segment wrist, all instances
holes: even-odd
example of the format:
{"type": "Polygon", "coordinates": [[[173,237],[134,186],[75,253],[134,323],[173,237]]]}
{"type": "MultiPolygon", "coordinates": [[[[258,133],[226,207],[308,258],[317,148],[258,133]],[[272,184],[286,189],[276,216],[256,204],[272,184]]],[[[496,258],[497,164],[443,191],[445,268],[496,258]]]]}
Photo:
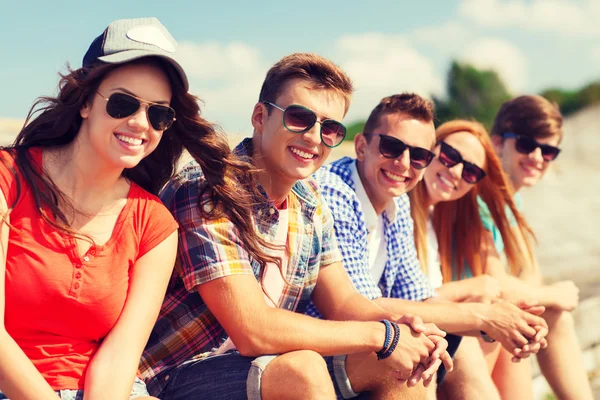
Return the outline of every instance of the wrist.
{"type": "Polygon", "coordinates": [[[459,306],[463,308],[467,317],[466,319],[470,325],[473,329],[478,331],[483,330],[488,326],[489,318],[488,311],[490,306],[486,304],[480,303],[460,303],[459,306]]]}
{"type": "Polygon", "coordinates": [[[376,321],[367,323],[370,325],[370,336],[369,334],[370,339],[366,342],[368,345],[368,351],[377,352],[381,350],[386,340],[386,327],[383,323],[376,321]]]}

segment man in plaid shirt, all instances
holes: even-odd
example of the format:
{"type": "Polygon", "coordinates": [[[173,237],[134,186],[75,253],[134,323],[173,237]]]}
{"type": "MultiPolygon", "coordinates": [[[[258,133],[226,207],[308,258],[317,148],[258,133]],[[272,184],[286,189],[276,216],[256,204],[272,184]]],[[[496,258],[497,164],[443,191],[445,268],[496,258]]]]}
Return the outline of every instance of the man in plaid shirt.
{"type": "MultiPolygon", "coordinates": [[[[414,242],[414,227],[407,193],[422,179],[425,169],[434,157],[435,132],[433,107],[431,103],[417,95],[405,93],[384,98],[371,113],[364,127],[364,132],[355,138],[356,159],[345,157],[322,168],[314,174],[324,200],[328,205],[335,221],[335,233],[343,258],[343,263],[356,289],[362,294],[386,309],[400,314],[413,313],[449,332],[467,335],[478,335],[483,330],[504,344],[510,339],[512,324],[502,325],[505,321],[524,326],[545,325],[539,317],[530,314],[509,303],[484,304],[480,303],[443,303],[435,298],[435,291],[428,277],[421,268],[414,242]]],[[[490,377],[478,342],[472,338],[464,339],[457,356],[457,369],[446,384],[448,392],[459,398],[471,398],[500,399],[499,395],[490,377]]],[[[460,336],[448,335],[449,351],[457,351],[460,336]]],[[[318,307],[311,303],[307,308],[307,315],[320,317],[318,307]]],[[[531,352],[520,352],[518,357],[527,357],[531,352]]]]}
{"type": "Polygon", "coordinates": [[[202,198],[203,188],[208,184],[198,164],[193,162],[166,186],[162,198],[180,224],[180,241],[178,261],[158,320],[142,358],[140,369],[151,393],[163,399],[320,399],[356,397],[361,392],[398,395],[410,391],[417,399],[427,395],[422,383],[428,384],[442,361],[451,367],[443,332],[431,324],[426,326],[416,317],[402,317],[384,310],[355,291],[342,264],[333,229],[333,218],[310,177],[323,163],[331,151],[345,137],[345,128],[340,122],[349,106],[353,86],[345,73],[328,60],[313,54],[292,54],[279,61],[268,73],[251,117],[254,133],[237,147],[236,153],[258,168],[259,189],[252,212],[259,236],[273,245],[269,252],[280,262],[267,262],[264,266],[251,256],[237,228],[226,218],[210,218],[211,200],[202,198]],[[302,312],[311,300],[328,321],[307,317],[302,312]],[[399,341],[391,346],[388,325],[380,320],[399,322],[399,341]],[[389,357],[380,361],[376,358],[384,349],[389,357]]]}

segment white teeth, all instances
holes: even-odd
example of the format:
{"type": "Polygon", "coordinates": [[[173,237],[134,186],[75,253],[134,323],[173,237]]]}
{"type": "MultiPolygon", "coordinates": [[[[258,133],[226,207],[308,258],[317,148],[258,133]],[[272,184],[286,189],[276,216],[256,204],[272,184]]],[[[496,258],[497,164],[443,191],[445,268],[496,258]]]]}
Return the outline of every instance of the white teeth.
{"type": "Polygon", "coordinates": [[[444,177],[440,175],[440,180],[446,185],[452,188],[454,188],[454,184],[450,181],[444,177]]]}
{"type": "Polygon", "coordinates": [[[127,136],[117,134],[115,135],[120,141],[133,145],[141,145],[143,142],[143,140],[141,139],[134,138],[127,136]]]}
{"type": "Polygon", "coordinates": [[[394,174],[388,171],[383,171],[384,175],[390,179],[397,182],[404,182],[408,179],[407,178],[396,174],[394,174]]]}
{"type": "Polygon", "coordinates": [[[313,154],[302,151],[293,147],[291,147],[291,151],[295,154],[305,159],[311,159],[315,156],[313,154]]]}

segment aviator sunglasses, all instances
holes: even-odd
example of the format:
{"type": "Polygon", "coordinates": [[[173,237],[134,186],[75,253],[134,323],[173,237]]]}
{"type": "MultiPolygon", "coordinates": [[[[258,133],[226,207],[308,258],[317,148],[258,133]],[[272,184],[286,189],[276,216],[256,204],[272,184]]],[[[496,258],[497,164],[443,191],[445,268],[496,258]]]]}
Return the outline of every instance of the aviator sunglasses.
{"type": "Polygon", "coordinates": [[[113,118],[118,119],[129,117],[138,111],[142,104],[147,104],[147,118],[154,129],[158,131],[163,131],[169,128],[175,120],[175,110],[168,106],[146,101],[131,95],[119,92],[111,94],[108,98],[97,92],[98,95],[107,101],[106,110],[107,114],[113,118]]]}
{"type": "Polygon", "coordinates": [[[294,133],[303,133],[309,131],[317,122],[321,124],[320,131],[321,140],[326,147],[333,148],[341,144],[345,137],[346,133],[346,127],[341,123],[332,119],[326,119],[319,121],[315,112],[303,106],[294,104],[284,108],[268,101],[262,101],[263,104],[269,105],[283,112],[283,124],[286,129],[294,133]]]}
{"type": "Polygon", "coordinates": [[[557,158],[561,150],[560,148],[546,144],[542,144],[538,142],[534,139],[530,137],[513,133],[507,132],[502,135],[503,138],[516,138],[515,147],[518,152],[522,154],[529,154],[536,150],[539,147],[541,150],[542,156],[545,161],[552,161],[557,158]]]}
{"type": "Polygon", "coordinates": [[[382,156],[386,158],[392,159],[400,157],[408,148],[409,152],[409,157],[411,166],[416,169],[422,169],[428,166],[436,155],[432,152],[424,148],[411,146],[396,138],[388,135],[371,133],[363,133],[364,136],[379,136],[380,140],[379,145],[379,150],[382,156]]]}
{"type": "Polygon", "coordinates": [[[474,184],[478,182],[486,176],[486,173],[483,169],[476,165],[463,159],[460,152],[445,142],[440,142],[441,146],[439,160],[446,168],[451,168],[460,163],[463,163],[462,178],[463,180],[470,184],[474,184]]]}

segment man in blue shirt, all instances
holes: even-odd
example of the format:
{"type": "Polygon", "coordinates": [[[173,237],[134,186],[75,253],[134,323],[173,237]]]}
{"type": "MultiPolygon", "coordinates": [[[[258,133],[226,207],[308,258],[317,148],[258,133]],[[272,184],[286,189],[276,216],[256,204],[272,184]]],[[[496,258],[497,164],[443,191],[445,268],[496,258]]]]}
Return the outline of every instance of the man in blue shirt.
{"type": "MultiPolygon", "coordinates": [[[[435,292],[421,268],[414,243],[413,221],[410,214],[410,204],[406,193],[418,183],[434,155],[431,151],[435,142],[433,105],[416,94],[402,94],[384,98],[371,113],[362,132],[355,139],[356,159],[346,157],[320,169],[315,175],[324,199],[331,210],[335,221],[334,228],[346,269],[358,291],[384,308],[394,312],[413,313],[449,332],[466,335],[479,335],[482,330],[491,338],[499,341],[518,357],[525,357],[539,349],[540,343],[534,344],[528,352],[517,349],[510,339],[515,324],[523,326],[545,325],[542,319],[509,303],[484,304],[480,303],[443,303],[435,299],[435,292]]],[[[456,375],[464,384],[463,389],[465,398],[500,398],[490,379],[477,342],[472,341],[465,348],[469,360],[456,375]],[[478,352],[480,357],[473,360],[472,353],[478,352]]],[[[309,315],[320,316],[312,304],[307,311],[309,315]]],[[[541,332],[537,340],[544,336],[545,332],[541,332]]]]}

